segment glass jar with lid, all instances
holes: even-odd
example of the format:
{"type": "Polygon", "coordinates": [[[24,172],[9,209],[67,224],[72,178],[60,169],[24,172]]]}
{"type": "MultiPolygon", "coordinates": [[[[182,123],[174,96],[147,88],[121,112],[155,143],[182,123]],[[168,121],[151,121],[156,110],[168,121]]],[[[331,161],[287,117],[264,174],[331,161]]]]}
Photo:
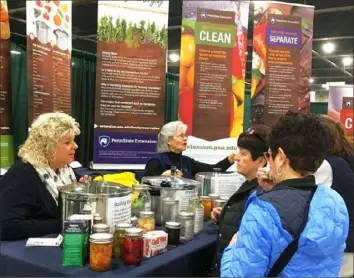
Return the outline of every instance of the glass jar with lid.
{"type": "Polygon", "coordinates": [[[137,226],[137,227],[142,229],[145,234],[145,232],[154,231],[155,229],[155,223],[154,212],[150,211],[141,211],[138,219],[137,226]]]}
{"type": "Polygon", "coordinates": [[[162,225],[167,222],[170,221],[175,222],[178,215],[179,203],[179,201],[178,200],[170,198],[164,198],[162,202],[162,225]]]}
{"type": "Polygon", "coordinates": [[[111,268],[112,258],[113,235],[108,233],[98,233],[90,235],[90,268],[95,271],[106,271],[111,268]]]}
{"type": "Polygon", "coordinates": [[[199,198],[195,198],[190,200],[188,211],[194,213],[194,234],[197,234],[203,231],[204,217],[204,207],[201,200],[199,198]]]}
{"type": "Polygon", "coordinates": [[[227,201],[228,200],[219,199],[215,200],[215,202],[214,207],[218,207],[222,208],[226,205],[227,201]]]}
{"type": "Polygon", "coordinates": [[[194,235],[194,213],[185,211],[181,212],[180,211],[178,218],[178,222],[182,224],[181,225],[180,237],[182,241],[188,241],[192,239],[194,235]]]}
{"type": "Polygon", "coordinates": [[[123,262],[127,265],[131,265],[135,266],[140,265],[143,259],[143,230],[139,228],[127,228],[125,233],[125,237],[123,241],[122,250],[122,256],[123,262]]]}
{"type": "Polygon", "coordinates": [[[113,257],[118,258],[119,258],[122,256],[121,252],[123,241],[125,237],[125,232],[127,228],[131,228],[132,226],[132,224],[126,223],[120,223],[115,226],[115,230],[113,244],[113,257]]]}
{"type": "Polygon", "coordinates": [[[211,203],[211,212],[215,206],[215,200],[220,199],[220,196],[217,194],[211,194],[207,195],[209,196],[211,203]]]}
{"type": "Polygon", "coordinates": [[[200,198],[202,202],[204,209],[204,221],[208,221],[211,217],[212,205],[211,198],[208,196],[201,196],[200,198]]]}
{"type": "Polygon", "coordinates": [[[166,222],[165,225],[165,231],[168,235],[168,245],[174,247],[178,246],[180,243],[180,235],[181,223],[175,222],[166,222]]]}
{"type": "Polygon", "coordinates": [[[92,232],[93,230],[93,234],[96,233],[108,233],[110,232],[110,228],[107,224],[99,223],[101,224],[97,224],[93,225],[92,232]]]}
{"type": "Polygon", "coordinates": [[[133,186],[132,199],[132,215],[138,217],[139,217],[140,210],[141,211],[151,211],[151,196],[149,192],[149,186],[144,184],[138,184],[133,186]]]}

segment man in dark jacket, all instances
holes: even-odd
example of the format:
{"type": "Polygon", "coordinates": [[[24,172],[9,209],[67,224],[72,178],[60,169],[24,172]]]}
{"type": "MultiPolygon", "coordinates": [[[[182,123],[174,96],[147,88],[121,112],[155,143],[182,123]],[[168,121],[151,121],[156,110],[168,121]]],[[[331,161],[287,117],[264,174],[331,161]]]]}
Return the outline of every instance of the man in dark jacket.
{"type": "Polygon", "coordinates": [[[230,197],[223,210],[220,208],[214,208],[212,214],[212,218],[215,223],[219,225],[219,231],[217,241],[216,252],[209,275],[215,277],[220,277],[220,271],[219,269],[222,255],[224,250],[228,245],[234,234],[238,232],[244,211],[245,204],[250,194],[255,190],[261,190],[258,186],[256,175],[258,168],[266,166],[266,160],[263,153],[268,150],[268,146],[266,142],[266,138],[269,132],[269,127],[262,125],[257,125],[241,134],[238,139],[238,152],[234,159],[237,161],[237,172],[245,176],[247,180],[238,190],[235,194],[230,197]]]}

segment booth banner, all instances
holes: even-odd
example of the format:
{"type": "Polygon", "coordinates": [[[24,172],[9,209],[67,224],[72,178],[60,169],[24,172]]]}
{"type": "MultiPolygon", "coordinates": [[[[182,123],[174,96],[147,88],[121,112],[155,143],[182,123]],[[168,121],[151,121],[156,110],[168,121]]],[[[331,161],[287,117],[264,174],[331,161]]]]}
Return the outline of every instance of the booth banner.
{"type": "Polygon", "coordinates": [[[60,111],[71,114],[71,74],[72,22],[71,10],[72,1],[26,1],[27,31],[27,58],[29,114],[28,120],[30,125],[35,117],[41,114],[56,111],[60,111]]]}
{"type": "Polygon", "coordinates": [[[243,132],[246,58],[249,2],[235,1],[204,1],[184,0],[182,11],[182,25],[180,63],[179,101],[178,114],[179,120],[188,125],[188,149],[183,153],[201,161],[211,163],[216,162],[225,157],[236,149],[237,136],[243,132]]]}
{"type": "Polygon", "coordinates": [[[11,79],[11,65],[10,42],[10,30],[7,3],[6,1],[0,1],[0,22],[1,26],[0,35],[0,168],[8,168],[14,163],[14,158],[13,139],[11,127],[11,79]]]}
{"type": "Polygon", "coordinates": [[[328,110],[328,116],[336,121],[341,123],[347,135],[350,139],[354,147],[354,139],[353,116],[354,107],[353,100],[354,102],[353,90],[353,85],[337,85],[329,87],[328,110]]]}
{"type": "Polygon", "coordinates": [[[251,91],[251,124],[263,124],[270,125],[274,122],[282,115],[289,111],[297,111],[310,112],[310,92],[309,94],[312,59],[312,44],[314,12],[314,7],[305,5],[266,1],[254,1],[253,57],[252,68],[251,91]]]}
{"type": "Polygon", "coordinates": [[[146,163],[156,152],[157,134],[164,123],[165,111],[165,92],[166,56],[169,1],[98,1],[98,10],[96,96],[95,106],[94,137],[93,168],[142,169],[146,163]]]}

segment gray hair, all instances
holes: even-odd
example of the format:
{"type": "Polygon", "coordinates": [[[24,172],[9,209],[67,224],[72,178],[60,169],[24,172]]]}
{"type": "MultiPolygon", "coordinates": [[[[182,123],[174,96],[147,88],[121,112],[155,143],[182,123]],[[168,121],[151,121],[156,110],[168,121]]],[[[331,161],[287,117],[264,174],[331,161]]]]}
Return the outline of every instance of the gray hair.
{"type": "Polygon", "coordinates": [[[170,150],[168,143],[169,140],[174,136],[178,135],[178,133],[184,133],[186,132],[188,127],[183,122],[179,121],[174,121],[166,124],[162,127],[158,135],[157,146],[157,153],[162,153],[169,152],[170,150]]]}

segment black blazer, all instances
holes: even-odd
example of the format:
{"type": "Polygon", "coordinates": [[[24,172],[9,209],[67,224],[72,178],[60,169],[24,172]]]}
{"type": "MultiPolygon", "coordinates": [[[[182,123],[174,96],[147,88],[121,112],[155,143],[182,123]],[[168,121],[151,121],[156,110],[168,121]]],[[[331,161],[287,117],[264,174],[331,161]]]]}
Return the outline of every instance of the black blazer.
{"type": "Polygon", "coordinates": [[[24,163],[19,159],[0,180],[0,236],[1,240],[14,240],[23,239],[31,237],[39,237],[50,234],[59,233],[61,229],[60,224],[60,216],[59,209],[55,201],[40,178],[33,166],[29,163],[24,163]]]}

